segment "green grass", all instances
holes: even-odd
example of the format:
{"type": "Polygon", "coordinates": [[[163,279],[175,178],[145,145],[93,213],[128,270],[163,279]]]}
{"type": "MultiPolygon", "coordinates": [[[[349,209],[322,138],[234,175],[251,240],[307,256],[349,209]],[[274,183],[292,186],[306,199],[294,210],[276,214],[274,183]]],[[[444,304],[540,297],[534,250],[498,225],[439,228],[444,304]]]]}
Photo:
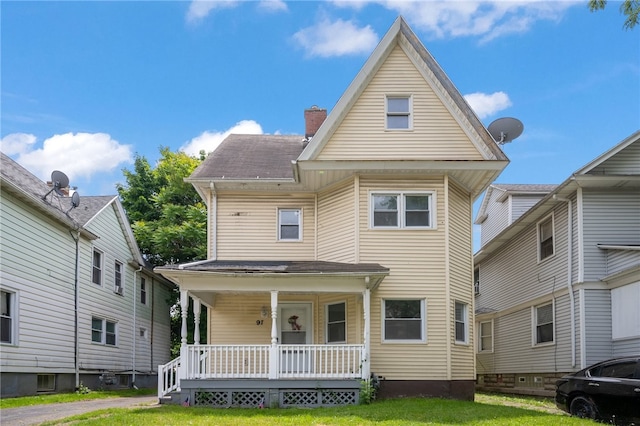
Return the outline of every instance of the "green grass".
{"type": "Polygon", "coordinates": [[[499,426],[518,425],[554,426],[559,425],[587,425],[596,423],[580,419],[572,418],[556,410],[552,400],[543,398],[484,394],[476,394],[476,402],[439,399],[413,398],[377,401],[369,405],[351,406],[332,408],[298,409],[219,409],[188,407],[169,405],[101,410],[46,423],[44,425],[56,425],[74,422],[84,425],[116,425],[145,426],[158,424],[167,425],[219,425],[223,426],[236,425],[255,425],[259,426],[274,425],[288,426],[369,425],[399,426],[410,425],[495,425],[499,426]]]}
{"type": "Polygon", "coordinates": [[[157,389],[125,389],[127,390],[105,391],[91,391],[85,394],[70,393],[50,394],[12,398],[6,398],[0,399],[0,409],[14,408],[18,407],[47,404],[61,403],[83,401],[97,399],[138,396],[151,395],[157,395],[157,389]]]}

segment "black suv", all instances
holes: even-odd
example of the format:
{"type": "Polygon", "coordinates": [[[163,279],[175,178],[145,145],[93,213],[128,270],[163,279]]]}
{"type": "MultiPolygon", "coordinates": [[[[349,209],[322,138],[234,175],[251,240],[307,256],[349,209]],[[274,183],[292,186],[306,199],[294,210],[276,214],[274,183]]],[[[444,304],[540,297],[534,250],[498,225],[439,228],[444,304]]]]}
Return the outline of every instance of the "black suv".
{"type": "Polygon", "coordinates": [[[640,425],[640,356],[629,357],[612,359],[598,363],[572,374],[564,376],[556,382],[556,405],[561,409],[577,417],[611,421],[615,424],[627,423],[640,425]]]}

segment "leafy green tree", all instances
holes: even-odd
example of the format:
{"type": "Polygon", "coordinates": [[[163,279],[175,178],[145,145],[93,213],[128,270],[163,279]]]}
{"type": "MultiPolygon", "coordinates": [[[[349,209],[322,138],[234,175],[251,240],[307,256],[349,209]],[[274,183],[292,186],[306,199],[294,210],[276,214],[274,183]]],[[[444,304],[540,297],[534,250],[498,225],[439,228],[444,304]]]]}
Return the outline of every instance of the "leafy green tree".
{"type": "MultiPolygon", "coordinates": [[[[155,266],[176,263],[183,263],[206,258],[207,225],[207,212],[204,204],[192,185],[184,181],[204,159],[202,152],[199,158],[189,156],[183,152],[172,152],[168,147],[160,147],[161,158],[153,169],[145,157],[136,155],[133,170],[122,170],[127,184],[116,184],[121,201],[129,219],[137,242],[145,259],[155,266]]],[[[181,317],[178,291],[169,302],[173,306],[171,325],[172,355],[179,354],[181,326],[181,317]]],[[[202,309],[201,318],[201,342],[206,342],[206,309],[202,309]]],[[[193,311],[189,308],[188,317],[189,342],[193,337],[193,311]]]]}
{"type": "MultiPolygon", "coordinates": [[[[633,29],[638,23],[640,12],[640,0],[623,0],[620,6],[620,11],[627,17],[624,23],[623,27],[626,29],[633,29]]],[[[607,3],[607,0],[589,0],[589,8],[592,12],[595,11],[604,9],[607,3]]]]}

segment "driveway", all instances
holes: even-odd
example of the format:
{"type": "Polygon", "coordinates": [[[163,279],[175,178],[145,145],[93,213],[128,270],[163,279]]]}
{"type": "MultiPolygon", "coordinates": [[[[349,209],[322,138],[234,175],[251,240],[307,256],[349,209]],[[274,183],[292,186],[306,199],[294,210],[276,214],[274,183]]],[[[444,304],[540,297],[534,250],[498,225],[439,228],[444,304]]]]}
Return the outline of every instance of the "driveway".
{"type": "Polygon", "coordinates": [[[53,404],[39,405],[24,407],[5,409],[0,409],[0,424],[3,426],[14,426],[37,425],[47,421],[56,420],[97,410],[112,408],[123,408],[148,407],[159,406],[157,396],[143,396],[141,397],[127,397],[100,399],[87,401],[53,404]]]}

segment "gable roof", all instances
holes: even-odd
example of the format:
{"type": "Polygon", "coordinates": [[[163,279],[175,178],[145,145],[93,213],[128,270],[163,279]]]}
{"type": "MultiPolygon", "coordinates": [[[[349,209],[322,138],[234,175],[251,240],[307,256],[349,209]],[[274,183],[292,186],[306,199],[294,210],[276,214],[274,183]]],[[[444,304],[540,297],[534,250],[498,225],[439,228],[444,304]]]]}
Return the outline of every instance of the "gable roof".
{"type": "Polygon", "coordinates": [[[475,224],[480,224],[487,218],[487,209],[494,192],[502,192],[496,199],[498,202],[502,202],[510,195],[545,195],[554,190],[559,185],[553,184],[492,184],[487,188],[480,207],[476,216],[475,224]]]}
{"type": "Polygon", "coordinates": [[[537,203],[480,249],[474,256],[474,263],[478,263],[497,250],[504,244],[508,242],[524,229],[540,220],[556,203],[564,201],[576,191],[578,187],[589,188],[625,188],[635,190],[640,190],[640,167],[631,168],[630,173],[620,174],[608,173],[604,170],[597,174],[591,173],[599,166],[610,160],[623,151],[629,149],[637,149],[640,145],[640,129],[569,176],[565,181],[558,185],[537,203]]]}
{"type": "Polygon", "coordinates": [[[447,107],[471,141],[486,160],[509,161],[505,155],[465,100],[439,65],[413,32],[404,19],[400,15],[385,35],[348,88],[330,113],[298,160],[303,161],[314,160],[319,154],[367,86],[390,53],[398,44],[402,47],[426,80],[432,87],[443,103],[447,107]]]}

